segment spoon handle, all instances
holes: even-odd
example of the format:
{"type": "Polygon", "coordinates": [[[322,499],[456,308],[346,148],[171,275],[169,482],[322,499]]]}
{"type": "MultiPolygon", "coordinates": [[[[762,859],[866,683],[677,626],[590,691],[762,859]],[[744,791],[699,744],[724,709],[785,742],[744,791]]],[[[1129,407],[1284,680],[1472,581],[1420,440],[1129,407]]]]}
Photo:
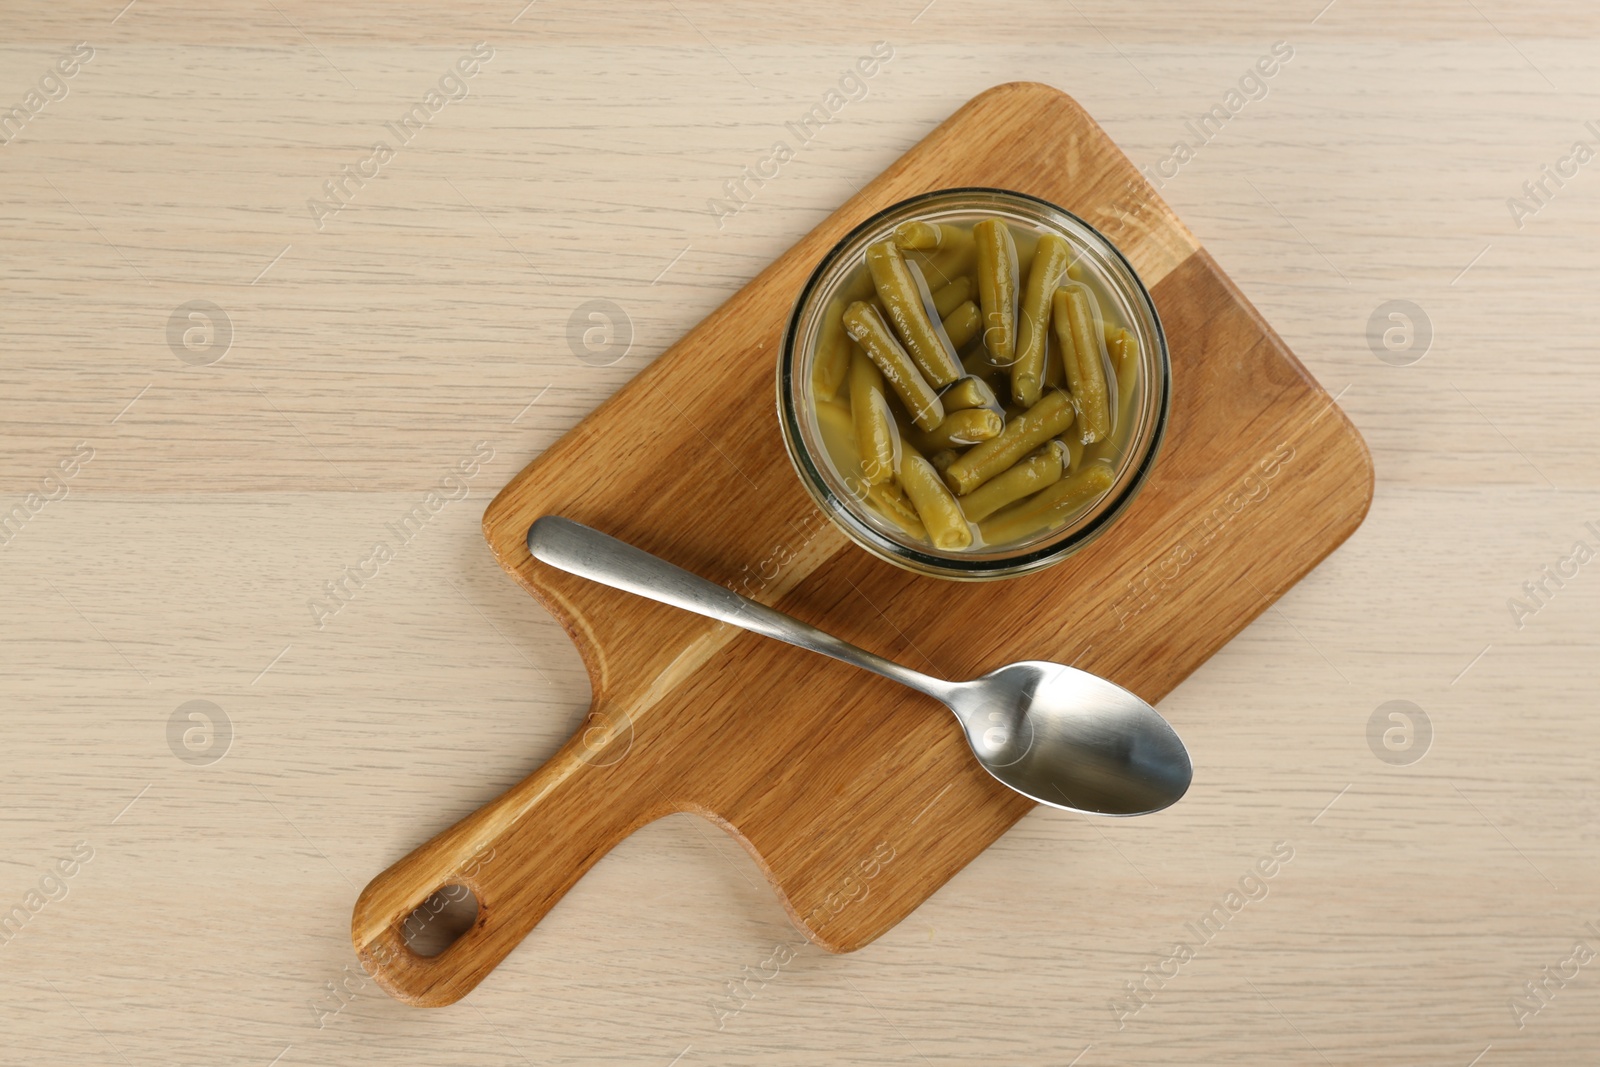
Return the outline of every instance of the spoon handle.
{"type": "Polygon", "coordinates": [[[849,663],[903,684],[943,702],[949,685],[866,651],[846,641],[674,565],[636,547],[564,517],[544,515],[531,525],[526,540],[532,557],[565,572],[738,627],[849,663]]]}

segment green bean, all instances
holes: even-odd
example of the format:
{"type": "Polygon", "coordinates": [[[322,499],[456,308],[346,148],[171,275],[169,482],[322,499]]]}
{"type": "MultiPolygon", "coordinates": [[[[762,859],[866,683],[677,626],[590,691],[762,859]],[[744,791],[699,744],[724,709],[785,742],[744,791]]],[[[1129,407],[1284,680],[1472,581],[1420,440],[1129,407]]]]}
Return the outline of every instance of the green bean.
{"type": "Polygon", "coordinates": [[[1111,430],[1101,333],[1095,322],[1088,290],[1078,282],[1056,289],[1053,299],[1054,324],[1061,347],[1068,382],[1081,416],[1079,435],[1084,444],[1089,444],[1107,437],[1111,430]]]}
{"type": "Polygon", "coordinates": [[[942,321],[947,336],[956,351],[964,348],[979,332],[981,325],[981,316],[977,305],[972,300],[967,300],[949,313],[942,321]]]}
{"type": "MultiPolygon", "coordinates": [[[[1107,331],[1112,335],[1107,347],[1112,362],[1113,374],[1108,380],[1109,398],[1108,403],[1113,413],[1113,426],[1131,425],[1134,418],[1135,380],[1138,373],[1138,344],[1132,334],[1121,328],[1107,331]]],[[[1114,434],[1086,448],[1085,456],[1090,459],[1105,458],[1119,461],[1126,446],[1126,435],[1114,434]]]]}
{"type": "Polygon", "coordinates": [[[1030,451],[1063,432],[1072,424],[1074,413],[1071,398],[1059,391],[1052,391],[1024,413],[1008,422],[999,436],[974,446],[957,460],[944,474],[946,481],[960,495],[968,495],[980,485],[1009,468],[1030,451]]]}
{"type": "Polygon", "coordinates": [[[855,427],[851,412],[842,404],[824,401],[816,407],[819,428],[829,457],[835,468],[845,480],[848,492],[854,497],[864,500],[887,519],[912,536],[926,540],[926,532],[914,509],[898,485],[891,481],[873,485],[866,483],[855,443],[855,427]]]}
{"type": "Polygon", "coordinates": [[[1107,345],[1107,351],[1113,370],[1113,377],[1107,382],[1111,392],[1110,402],[1113,414],[1113,427],[1117,425],[1130,404],[1133,394],[1133,387],[1138,365],[1138,343],[1130,332],[1119,328],[1117,337],[1107,345]]]}
{"type": "Polygon", "coordinates": [[[884,375],[886,381],[903,403],[915,424],[922,429],[931,430],[944,419],[944,411],[938,396],[923,378],[882,317],[873,306],[863,301],[857,301],[846,309],[843,319],[847,334],[862,347],[884,375]]]}
{"type": "Polygon", "coordinates": [[[939,548],[948,550],[968,548],[973,541],[971,529],[954,497],[946,487],[935,468],[923,457],[908,448],[902,455],[899,473],[900,482],[922,521],[933,544],[939,548]]]}
{"type": "Polygon", "coordinates": [[[1098,461],[1086,465],[1076,473],[1066,476],[1027,499],[980,524],[980,530],[986,543],[993,545],[1015,541],[1047,527],[1060,524],[1084,507],[1099,499],[1112,485],[1114,477],[1110,462],[1098,461]]]}
{"type": "Polygon", "coordinates": [[[921,221],[911,221],[900,225],[895,230],[892,239],[895,245],[903,249],[925,251],[937,251],[944,241],[946,227],[921,221]]]}
{"type": "Polygon", "coordinates": [[[1058,440],[1053,440],[968,494],[957,499],[968,521],[980,522],[1001,509],[1039,491],[1056,482],[1062,477],[1067,456],[1066,447],[1058,440]]]}
{"type": "Polygon", "coordinates": [[[1015,359],[1018,266],[1015,243],[1007,224],[997,219],[985,219],[974,226],[973,231],[976,247],[979,291],[983,330],[983,342],[993,364],[1008,368],[1015,359]]]}
{"type": "Polygon", "coordinates": [[[1018,402],[1030,406],[1038,401],[1042,389],[1052,294],[1070,259],[1071,247],[1064,237],[1048,233],[1040,238],[1028,273],[1026,288],[1021,301],[1016,359],[1011,369],[1013,395],[1018,402]]]}
{"type": "Polygon", "coordinates": [[[973,294],[973,285],[970,277],[963,275],[935,290],[933,296],[936,311],[942,320],[947,318],[953,310],[970,300],[973,294]]]}
{"type": "Polygon", "coordinates": [[[952,449],[945,449],[933,453],[927,457],[929,462],[941,475],[958,457],[958,453],[952,449]]]}
{"type": "Polygon", "coordinates": [[[986,408],[969,408],[949,412],[944,420],[932,431],[913,433],[909,435],[913,444],[921,451],[926,453],[972,445],[998,437],[1006,426],[1001,415],[986,408]]]}
{"type": "Polygon", "coordinates": [[[1076,435],[1065,434],[1055,439],[1067,449],[1067,457],[1066,470],[1068,474],[1078,471],[1084,456],[1085,448],[1081,441],[1077,440],[1076,435]]]}
{"type": "Polygon", "coordinates": [[[898,469],[899,434],[884,397],[884,379],[876,364],[857,345],[852,345],[849,391],[855,441],[865,482],[874,485],[891,480],[898,469]]]}
{"type": "Polygon", "coordinates": [[[1052,331],[1047,331],[1043,380],[1044,388],[1067,389],[1064,365],[1064,361],[1060,353],[1060,346],[1052,331]]]}
{"type": "Polygon", "coordinates": [[[925,379],[936,388],[941,388],[961,376],[956,352],[938,319],[932,312],[932,297],[918,269],[907,263],[902,251],[893,242],[885,241],[868,246],[865,258],[880,300],[889,320],[925,379]]]}
{"type": "Polygon", "coordinates": [[[851,343],[843,328],[842,317],[846,304],[842,298],[837,297],[830,301],[822,316],[813,371],[813,384],[817,397],[822,400],[831,400],[837,395],[849,372],[851,343]]]}
{"type": "Polygon", "coordinates": [[[928,539],[927,532],[918,514],[900,486],[892,481],[867,487],[866,498],[867,502],[887,519],[907,533],[924,540],[928,539]]]}
{"type": "Polygon", "coordinates": [[[1138,355],[1138,345],[1136,340],[1128,330],[1118,327],[1107,326],[1106,331],[1107,350],[1113,365],[1119,385],[1119,391],[1126,394],[1131,392],[1132,379],[1136,371],[1138,355]]]}
{"type": "Polygon", "coordinates": [[[960,379],[944,390],[941,395],[941,400],[948,412],[971,408],[986,408],[999,414],[1002,410],[995,395],[987,383],[980,377],[969,375],[960,379]]]}

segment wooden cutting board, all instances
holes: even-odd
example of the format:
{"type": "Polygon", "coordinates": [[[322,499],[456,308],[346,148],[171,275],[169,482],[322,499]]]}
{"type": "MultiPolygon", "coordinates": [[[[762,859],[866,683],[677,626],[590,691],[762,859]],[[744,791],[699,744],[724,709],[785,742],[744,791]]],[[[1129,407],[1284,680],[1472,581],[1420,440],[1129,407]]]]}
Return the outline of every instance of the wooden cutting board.
{"type": "Polygon", "coordinates": [[[845,665],[554,571],[530,559],[523,538],[535,517],[556,512],[605,531],[890,658],[941,677],[968,678],[1021,657],[1071,662],[1157,702],[1342,541],[1363,521],[1374,479],[1367,448],[1346,418],[1097,124],[1070,97],[1040,83],[999,85],[968,103],[519,474],[486,510],[483,530],[499,562],[562,622],[582,652],[592,677],[593,711],[578,734],[527,780],[377,876],[357,901],[351,932],[365,966],[394,997],[425,1006],[455,1002],[484,978],[601,856],[638,827],[671,812],[696,812],[729,832],[753,854],[797,926],[833,952],[859,949],[895,925],[1034,806],[996,783],[971,757],[955,719],[928,699],[845,665]],[[784,451],[775,411],[775,360],[796,294],[825,252],[867,216],[913,194],[957,186],[993,186],[1030,193],[1075,211],[1119,244],[1151,290],[1171,344],[1172,408],[1166,443],[1151,478],[1130,510],[1088,549],[1041,573],[998,582],[959,583],[914,575],[872,558],[834,529],[805,493],[784,451]],[[474,925],[441,954],[426,959],[406,947],[400,925],[427,922],[427,897],[449,884],[467,885],[480,902],[474,925]]]}

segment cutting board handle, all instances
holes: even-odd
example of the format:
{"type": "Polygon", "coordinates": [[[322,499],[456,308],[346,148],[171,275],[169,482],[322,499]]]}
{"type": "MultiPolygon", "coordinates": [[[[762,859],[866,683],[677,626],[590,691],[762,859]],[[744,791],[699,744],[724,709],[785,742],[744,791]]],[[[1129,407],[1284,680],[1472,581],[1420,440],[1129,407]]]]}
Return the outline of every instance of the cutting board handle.
{"type": "Polygon", "coordinates": [[[397,1000],[421,1006],[442,1006],[459,1000],[501,962],[593,864],[633,830],[669,811],[649,781],[649,761],[637,756],[632,728],[624,713],[608,712],[597,705],[583,727],[553,758],[505,794],[421,846],[372,880],[360,894],[352,918],[352,938],[364,971],[397,1000]],[[458,890],[434,896],[453,886],[464,886],[476,897],[478,909],[470,927],[436,956],[422,956],[406,942],[407,927],[414,933],[435,919],[426,902],[463,896],[458,890]],[[641,807],[641,797],[654,797],[650,807],[641,807]]]}

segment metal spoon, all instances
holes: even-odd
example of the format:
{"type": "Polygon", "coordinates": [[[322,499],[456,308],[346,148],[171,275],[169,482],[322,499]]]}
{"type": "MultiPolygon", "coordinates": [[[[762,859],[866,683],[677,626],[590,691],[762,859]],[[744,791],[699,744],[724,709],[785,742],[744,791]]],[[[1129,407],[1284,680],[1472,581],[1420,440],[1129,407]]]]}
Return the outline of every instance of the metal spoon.
{"type": "Polygon", "coordinates": [[[1122,687],[1072,667],[1044,661],[1025,661],[1002,667],[974,681],[948,682],[913,671],[669,563],[642,550],[566,518],[545,515],[531,525],[526,539],[531,556],[563,571],[836,658],[897,681],[944,704],[954,712],[979,763],[1002,784],[1042,804],[1086,813],[1120,816],[1146,814],[1169,806],[1184,794],[1193,778],[1189,754],[1174,730],[1149,704],[1122,687]]]}

